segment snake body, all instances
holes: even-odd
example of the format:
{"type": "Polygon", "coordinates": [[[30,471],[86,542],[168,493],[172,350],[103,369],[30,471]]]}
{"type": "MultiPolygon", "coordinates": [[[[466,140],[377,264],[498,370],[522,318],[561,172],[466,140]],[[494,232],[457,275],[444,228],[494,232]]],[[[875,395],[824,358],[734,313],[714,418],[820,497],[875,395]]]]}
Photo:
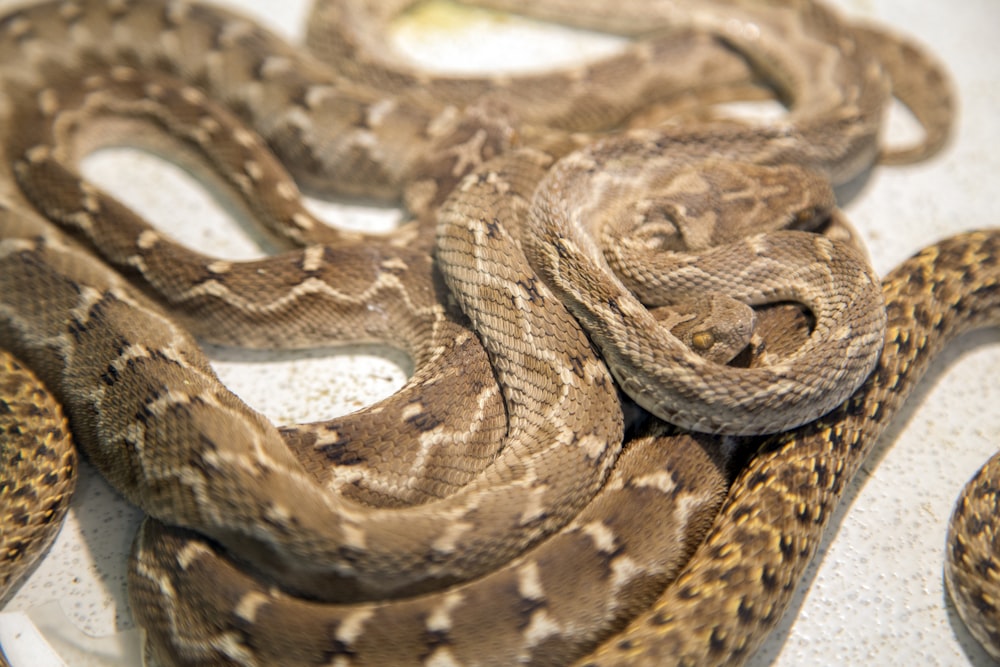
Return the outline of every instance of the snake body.
{"type": "MultiPolygon", "coordinates": [[[[767,438],[734,483],[714,525],[686,568],[653,607],[630,625],[621,638],[609,642],[580,665],[730,664],[748,658],[759,643],[759,631],[776,625],[849,480],[855,475],[877,438],[917,383],[933,357],[955,336],[978,327],[997,326],[1000,315],[1000,234],[991,230],[955,236],[927,248],[892,271],[882,282],[888,316],[886,346],[872,375],[848,401],[825,417],[799,429],[767,438]],[[795,525],[795,530],[776,529],[795,525]]],[[[966,606],[963,616],[988,629],[975,634],[985,637],[996,624],[997,612],[980,602],[966,606]]],[[[970,550],[978,555],[981,568],[991,560],[990,547],[970,550]]],[[[950,547],[959,561],[966,560],[960,571],[967,574],[970,568],[962,547],[950,547]]],[[[973,512],[976,520],[990,524],[989,514],[973,512]]],[[[979,585],[992,592],[992,576],[979,585]]],[[[988,539],[990,528],[976,530],[988,539]]],[[[947,579],[961,576],[948,569],[947,579]]]]}
{"type": "Polygon", "coordinates": [[[54,538],[67,509],[75,486],[76,455],[61,408],[32,372],[5,351],[0,354],[0,379],[3,389],[0,405],[0,457],[4,463],[0,471],[0,498],[3,510],[3,530],[0,534],[0,585],[1,599],[13,592],[54,538]]]}
{"type": "MultiPolygon", "coordinates": [[[[4,168],[0,220],[0,338],[37,372],[64,404],[81,448],[122,493],[152,515],[137,539],[130,577],[132,606],[160,660],[178,664],[463,664],[562,663],[585,654],[654,600],[691,552],[723,495],[730,440],[650,428],[622,450],[624,420],[615,384],[574,317],[535,272],[544,255],[541,243],[516,222],[536,217],[576,160],[604,160],[611,173],[629,160],[620,142],[653,146],[665,137],[687,137],[678,172],[658,167],[660,189],[684,188],[684,177],[733,130],[729,122],[705,126],[703,141],[690,131],[632,132],[550,166],[585,139],[554,126],[561,112],[530,118],[518,138],[508,117],[513,93],[459,110],[423,105],[412,90],[399,94],[353,82],[242,18],[206,5],[168,2],[112,3],[92,1],[33,5],[0,21],[5,113],[4,168]],[[310,346],[349,336],[394,343],[410,353],[416,370],[403,393],[343,421],[276,429],[220,386],[189,331],[230,344],[310,346]],[[92,147],[114,141],[121,126],[156,145],[165,133],[177,153],[221,176],[222,186],[285,244],[306,248],[252,263],[225,262],[184,249],[79,177],[75,163],[92,147]],[[298,189],[407,200],[417,219],[390,239],[338,233],[318,223],[297,201],[298,189]],[[663,507],[663,534],[653,536],[630,513],[635,506],[663,507]],[[461,420],[439,407],[458,394],[467,398],[461,420]],[[421,454],[396,456],[393,439],[415,441],[421,454]],[[241,122],[250,121],[281,160],[276,162],[241,122]],[[321,467],[331,461],[355,472],[338,478],[321,467]],[[455,465],[444,453],[459,443],[465,448],[455,465]],[[364,448],[358,441],[375,433],[382,447],[364,448]],[[334,303],[345,319],[317,316],[334,303]]],[[[835,57],[838,47],[865,42],[820,6],[788,3],[767,26],[776,31],[763,49],[736,37],[711,37],[712,22],[682,21],[680,50],[718,86],[743,84],[760,69],[791,102],[790,122],[767,141],[733,140],[747,173],[792,163],[794,178],[842,181],[877,159],[879,116],[888,94],[887,74],[870,59],[835,57]],[[782,69],[798,51],[770,47],[803,31],[810,54],[833,69],[825,79],[782,69]]],[[[826,312],[856,313],[850,304],[822,310],[817,330],[839,329],[866,352],[848,355],[858,374],[839,395],[780,424],[769,419],[734,427],[745,432],[769,431],[807,421],[839,403],[870,370],[883,337],[878,307],[866,324],[827,326],[826,312]]],[[[594,660],[627,660],[668,650],[671,634],[659,616],[603,648],[594,660]]],[[[846,257],[856,296],[878,306],[875,282],[854,251],[833,242],[809,240],[820,256],[846,257]]],[[[733,630],[700,644],[709,661],[745,656],[752,641],[733,630]]],[[[777,205],[772,216],[800,223],[826,215],[828,189],[815,198],[777,205]]],[[[704,596],[696,574],[725,560],[702,549],[679,583],[690,600],[704,596]]],[[[947,270],[968,260],[957,245],[946,246],[925,283],[954,287],[947,270]]],[[[896,401],[870,382],[852,400],[888,416],[896,401]]],[[[886,286],[891,308],[918,304],[923,294],[897,292],[886,286]]],[[[823,524],[815,520],[801,539],[803,563],[823,524]]],[[[694,416],[686,424],[715,432],[734,425],[694,416]]],[[[582,244],[570,231],[547,231],[559,248],[582,244]]],[[[603,72],[596,67],[545,81],[586,81],[603,72]]],[[[645,45],[623,56],[647,62],[664,48],[645,45]]],[[[990,238],[971,237],[968,252],[996,253],[990,238]]],[[[889,363],[905,363],[922,349],[893,351],[889,363]]],[[[677,624],[698,631],[707,621],[695,614],[677,624]]],[[[794,458],[774,466],[794,476],[802,464],[794,458]]],[[[987,262],[975,285],[996,284],[987,262]]],[[[766,589],[761,605],[782,606],[781,597],[766,589]]],[[[775,503],[798,489],[780,489],[765,500],[775,503]]],[[[777,613],[747,623],[764,629],[777,613]]],[[[512,92],[539,83],[512,82],[512,92]]],[[[715,532],[733,529],[724,517],[715,532]]]]}

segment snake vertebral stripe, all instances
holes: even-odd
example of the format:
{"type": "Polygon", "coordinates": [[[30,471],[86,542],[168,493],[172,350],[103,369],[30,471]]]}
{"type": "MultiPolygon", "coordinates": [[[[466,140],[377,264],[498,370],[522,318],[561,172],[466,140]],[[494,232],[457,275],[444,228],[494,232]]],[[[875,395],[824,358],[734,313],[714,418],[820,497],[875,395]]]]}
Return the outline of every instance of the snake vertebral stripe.
{"type": "MultiPolygon", "coordinates": [[[[131,573],[133,605],[161,660],[183,664],[332,664],[565,662],[592,648],[653,600],[680,565],[720,498],[716,439],[680,435],[632,440],[612,470],[622,444],[622,414],[613,382],[579,326],[516,249],[542,245],[513,223],[528,218],[537,186],[555,159],[589,139],[541,125],[511,125],[502,93],[462,111],[438,108],[343,77],[241,18],[201,4],[93,2],[42,3],[0,21],[0,58],[10,128],[4,132],[4,199],[0,200],[0,333],[61,397],[83,450],[126,496],[176,529],[150,520],[140,534],[131,573]],[[405,392],[351,420],[277,430],[220,386],[186,329],[241,345],[316,345],[346,333],[382,341],[396,333],[418,368],[405,392]],[[228,190],[276,235],[305,249],[254,263],[224,262],[183,249],[78,177],[75,163],[118,125],[153,143],[165,132],[177,153],[218,173],[228,190]],[[444,459],[421,466],[426,479],[407,489],[414,458],[365,483],[330,481],[322,463],[372,464],[358,444],[369,424],[403,424],[422,446],[440,451],[472,427],[481,436],[453,475],[444,459]],[[314,220],[297,201],[299,188],[406,199],[419,219],[390,239],[336,233],[314,220]],[[650,542],[627,508],[678,501],[664,527],[680,544],[650,542]],[[449,297],[427,256],[438,216],[437,256],[464,317],[445,304],[449,297]],[[332,303],[350,312],[379,311],[376,319],[324,320],[314,308],[332,303]],[[362,601],[339,607],[288,597],[287,591],[362,601]],[[463,417],[449,416],[442,400],[463,393],[473,397],[463,417]],[[250,120],[282,160],[272,160],[240,119],[250,120]],[[93,251],[142,286],[144,295],[89,254],[93,251]],[[72,240],[37,216],[35,208],[79,238],[72,240]],[[402,601],[372,600],[387,592],[422,595],[402,601]],[[582,571],[596,572],[584,591],[577,585],[582,571]],[[530,148],[511,151],[519,136],[530,148]],[[428,593],[433,583],[457,586],[428,593]]],[[[711,36],[720,19],[689,8],[679,55],[709,72],[705,85],[743,85],[759,69],[792,105],[789,121],[766,141],[744,141],[728,122],[689,130],[636,132],[608,140],[610,171],[622,146],[687,136],[682,167],[692,167],[719,141],[749,174],[779,154],[798,178],[842,181],[874,161],[888,81],[866,46],[874,33],[854,30],[819,5],[792,3],[772,13],[739,7],[766,27],[763,47],[732,34],[711,36]],[[825,77],[787,66],[799,60],[817,65],[825,77]]],[[[626,661],[672,649],[660,616],[602,651],[624,652],[626,661]]],[[[733,631],[699,642],[709,661],[740,658],[758,638],[733,631]]],[[[802,225],[827,216],[826,191],[798,203],[777,196],[778,217],[802,225]]],[[[512,90],[544,82],[600,82],[598,67],[510,84],[512,90]]],[[[882,336],[876,318],[860,328],[868,354],[857,364],[864,376],[882,336]]],[[[954,247],[943,253],[928,283],[953,285],[943,272],[968,260],[954,247]]],[[[663,48],[641,44],[623,57],[653,67],[663,48]]],[[[868,408],[892,412],[876,377],[868,408]]],[[[996,258],[995,240],[971,237],[968,246],[996,258]]],[[[823,413],[840,398],[789,418],[789,426],[823,413]]],[[[977,285],[995,285],[994,264],[982,262],[977,285]]],[[[668,169],[660,188],[692,192],[668,169]]],[[[855,257],[851,270],[869,290],[875,283],[855,257]]],[[[823,257],[841,252],[835,243],[810,240],[823,257]]],[[[720,560],[711,553],[687,566],[696,573],[720,560]]],[[[718,431],[731,425],[691,419],[687,424],[718,431]]],[[[781,424],[764,420],[742,431],[776,430],[781,424]]],[[[920,302],[886,289],[902,308],[920,302]]],[[[928,126],[929,146],[944,133],[928,126]]],[[[678,623],[700,629],[697,614],[678,623]]],[[[893,364],[911,350],[893,350],[893,364]]]]}

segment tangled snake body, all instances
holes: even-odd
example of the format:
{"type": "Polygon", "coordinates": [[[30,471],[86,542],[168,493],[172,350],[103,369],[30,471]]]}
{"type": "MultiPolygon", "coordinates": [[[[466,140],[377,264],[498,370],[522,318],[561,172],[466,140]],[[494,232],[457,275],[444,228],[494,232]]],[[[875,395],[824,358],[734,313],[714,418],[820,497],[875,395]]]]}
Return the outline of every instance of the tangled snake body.
{"type": "MultiPolygon", "coordinates": [[[[654,601],[679,570],[723,497],[730,439],[686,434],[651,425],[622,449],[624,418],[614,382],[566,306],[576,287],[557,287],[565,273],[591,274],[586,264],[546,263],[546,258],[596,258],[573,227],[519,226],[518,220],[545,218],[581,163],[601,163],[612,176],[598,189],[622,189],[612,174],[636,154],[628,144],[678,148],[680,167],[657,167],[658,187],[688,193],[695,166],[730,186],[735,173],[752,198],[781,177],[806,186],[800,197],[776,186],[767,215],[800,224],[824,217],[831,203],[826,178],[840,183],[877,158],[878,116],[889,93],[885,73],[868,59],[833,57],[845,44],[863,51],[872,33],[844,27],[820,6],[792,3],[777,10],[773,34],[824,33],[807,46],[830,76],[815,79],[733,36],[713,40],[711,17],[679,23],[680,48],[708,86],[745,85],[755,75],[731,52],[745,53],[791,103],[790,120],[770,137],[722,122],[704,126],[704,140],[689,130],[635,131],[552,163],[584,141],[574,131],[622,119],[618,104],[599,104],[580,121],[555,107],[519,128],[527,147],[516,150],[508,110],[534,82],[513,82],[508,98],[457,112],[351,82],[241,18],[199,3],[42,3],[3,20],[5,127],[3,209],[0,213],[0,334],[58,395],[86,454],[122,493],[152,515],[138,536],[129,578],[132,606],[160,660],[180,664],[558,664],[580,657],[654,601]],[[179,246],[79,177],[76,162],[123,126],[152,144],[171,136],[172,151],[223,176],[223,186],[282,242],[307,248],[246,265],[205,257],[179,246]],[[220,386],[190,333],[231,345],[308,347],[339,339],[392,340],[414,358],[415,376],[393,399],[340,421],[277,429],[220,386]],[[346,234],[322,226],[297,202],[298,187],[327,192],[332,185],[349,196],[404,197],[417,219],[390,239],[346,234]],[[663,517],[656,536],[632,512],[640,505],[663,517]],[[283,162],[272,159],[241,120],[252,122],[283,162]],[[732,144],[724,166],[699,155],[732,144]],[[396,455],[396,439],[417,442],[416,453],[396,455]],[[331,461],[352,472],[338,477],[322,468],[331,461]],[[427,254],[434,244],[441,276],[427,254]]],[[[600,664],[713,663],[744,657],[779,615],[791,586],[772,587],[777,577],[795,582],[846,479],[915,378],[923,361],[956,330],[995,318],[996,238],[975,235],[948,243],[901,269],[924,280],[886,279],[888,307],[915,312],[950,304],[919,345],[904,346],[905,329],[890,319],[889,352],[857,394],[824,420],[777,437],[738,482],[706,543],[654,609],[588,659],[600,664]],[[818,476],[825,496],[810,520],[753,520],[799,512],[798,498],[818,476]],[[745,583],[736,594],[708,584],[722,568],[745,583]],[[742,600],[740,614],[720,614],[736,596],[742,600]],[[957,288],[959,274],[979,289],[957,288]],[[844,449],[849,463],[828,462],[844,449]]],[[[818,330],[843,333],[855,378],[804,411],[779,424],[748,403],[751,422],[728,418],[723,398],[691,418],[670,402],[664,415],[700,430],[758,433],[801,424],[842,402],[873,366],[883,338],[883,314],[857,321],[853,298],[872,303],[875,280],[850,248],[795,232],[750,242],[753,256],[803,240],[826,259],[820,279],[842,263],[851,289],[839,289],[836,306],[810,301],[818,330]]],[[[686,86],[683,76],[648,75],[665,96],[686,86]]],[[[917,106],[932,145],[943,136],[932,112],[917,106]]],[[[645,60],[667,47],[644,45],[620,57],[645,60]]],[[[721,231],[736,213],[710,198],[721,231]]],[[[327,2],[316,9],[339,25],[352,25],[327,2]]],[[[621,293],[604,299],[614,312],[631,312],[621,293]]],[[[565,77],[576,82],[603,73],[596,67],[565,77]]],[[[789,298],[775,287],[763,301],[789,298]]]]}

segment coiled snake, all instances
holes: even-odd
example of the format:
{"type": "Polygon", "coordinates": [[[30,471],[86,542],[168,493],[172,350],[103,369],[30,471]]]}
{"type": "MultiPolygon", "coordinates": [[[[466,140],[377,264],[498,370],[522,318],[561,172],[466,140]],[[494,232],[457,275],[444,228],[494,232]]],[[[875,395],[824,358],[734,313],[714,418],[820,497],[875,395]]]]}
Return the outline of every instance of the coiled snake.
{"type": "MultiPolygon", "coordinates": [[[[665,556],[659,544],[643,546],[613,519],[645,493],[685,497],[689,493],[671,457],[698,456],[697,445],[630,444],[616,465],[623,421],[610,377],[569,315],[551,294],[509,250],[520,230],[502,225],[532,208],[532,192],[552,159],[578,138],[546,133],[537,147],[511,152],[505,116],[486,105],[448,123],[333,80],[327,70],[240,21],[201,6],[83,4],[46,7],[8,21],[6,48],[37,55],[48,50],[27,45],[79,39],[91,57],[51,65],[43,58],[5,79],[12,124],[24,131],[5,137],[11,184],[54,220],[91,242],[109,263],[135,278],[201,336],[223,333],[225,343],[306,345],[346,332],[380,339],[400,334],[417,367],[407,393],[372,411],[385,424],[387,409],[440,450],[460,440],[468,453],[463,462],[421,462],[427,480],[414,487],[398,482],[406,462],[364,482],[340,485],[342,497],[384,507],[432,500],[431,506],[385,512],[322,495],[272,427],[220,389],[189,335],[149,301],[44,222],[12,191],[3,216],[4,335],[59,393],[88,456],[118,480],[123,493],[168,522],[197,527],[285,587],[325,599],[416,593],[480,576],[498,561],[516,559],[483,579],[405,602],[361,602],[335,610],[292,599],[213,558],[215,546],[150,521],[139,538],[133,574],[133,605],[163,658],[187,663],[233,661],[253,664],[411,660],[473,662],[484,652],[501,665],[530,654],[538,662],[562,661],[590,647],[655,596],[689,546],[665,556]],[[325,272],[350,260],[329,244],[247,266],[205,259],[179,248],[74,176],[73,162],[101,136],[86,126],[124,119],[135,125],[160,124],[186,148],[224,173],[252,211],[293,243],[337,241],[364,247],[368,263],[353,275],[330,277],[325,272]],[[467,166],[475,171],[444,204],[437,241],[446,281],[455,293],[491,358],[493,372],[461,317],[445,307],[442,287],[421,248],[427,217],[390,240],[338,238],[294,204],[295,186],[258,151],[259,143],[230,116],[194,89],[134,68],[138,62],[196,82],[255,122],[280,155],[304,168],[297,182],[317,189],[321,178],[340,177],[347,190],[371,185],[380,196],[408,184],[411,208],[431,218],[451,188],[445,178],[414,180],[410,172],[459,178],[467,166]],[[434,126],[433,141],[450,161],[407,142],[403,156],[363,155],[381,132],[434,126]],[[434,386],[441,396],[470,395],[467,413],[481,438],[468,445],[468,426],[431,418],[434,386]],[[326,300],[365,311],[380,303],[377,319],[319,320],[301,303],[326,300]],[[558,581],[592,568],[608,592],[586,607],[558,581]],[[318,145],[314,122],[345,122],[362,123],[326,140],[345,142],[302,158],[303,147],[318,145]],[[520,630],[485,639],[471,630],[499,623],[501,609],[517,610],[507,622],[520,630]],[[234,324],[256,313],[283,326],[246,333],[234,324]],[[277,88],[295,102],[293,115],[265,109],[277,88]],[[447,264],[448,253],[475,258],[473,265],[447,264]],[[446,358],[463,370],[449,377],[440,372],[446,358]],[[162,35],[160,40],[140,46],[135,34],[162,35]],[[534,550],[524,550],[562,525],[561,531],[534,550]],[[529,332],[524,343],[511,338],[510,330],[529,332]],[[508,302],[515,308],[501,315],[494,305],[508,302]],[[155,454],[173,448],[168,466],[155,454]],[[475,248],[455,250],[469,236],[475,248]]],[[[854,113],[840,117],[848,142],[823,144],[829,119],[805,102],[789,127],[807,138],[775,159],[808,169],[795,175],[805,183],[816,170],[839,181],[873,158],[876,116],[886,90],[874,79],[850,93],[873,91],[874,98],[824,100],[821,89],[810,102],[854,113]]],[[[360,459],[349,421],[321,428],[289,428],[281,434],[312,463],[360,459]]],[[[636,653],[678,655],[670,646],[673,604],[605,651],[634,663],[636,653]]],[[[940,294],[955,281],[944,273],[965,252],[996,258],[991,239],[974,237],[940,255],[924,285],[940,294]]],[[[711,637],[688,635],[708,661],[743,655],[750,646],[719,624],[711,637]]],[[[683,535],[719,497],[717,490],[696,491],[675,532],[683,535]]],[[[819,186],[803,201],[775,201],[795,220],[829,204],[819,186]]],[[[892,413],[879,385],[904,373],[881,367],[860,393],[892,413]]],[[[697,558],[676,592],[694,605],[702,596],[697,558]]],[[[629,134],[624,142],[679,144],[688,131],[629,134]]],[[[918,295],[895,293],[889,281],[889,306],[918,304],[918,295]]],[[[591,160],[623,150],[614,138],[591,153],[591,160]]],[[[991,262],[981,262],[975,285],[992,285],[991,262]]],[[[766,487],[782,502],[800,488],[766,487]]],[[[807,536],[797,556],[805,563],[812,544],[807,536]]],[[[679,622],[682,631],[697,628],[696,615],[679,622]]],[[[752,608],[734,621],[756,624],[752,608]]],[[[883,363],[908,362],[902,351],[883,363]]],[[[750,148],[758,159],[771,143],[750,148]]]]}

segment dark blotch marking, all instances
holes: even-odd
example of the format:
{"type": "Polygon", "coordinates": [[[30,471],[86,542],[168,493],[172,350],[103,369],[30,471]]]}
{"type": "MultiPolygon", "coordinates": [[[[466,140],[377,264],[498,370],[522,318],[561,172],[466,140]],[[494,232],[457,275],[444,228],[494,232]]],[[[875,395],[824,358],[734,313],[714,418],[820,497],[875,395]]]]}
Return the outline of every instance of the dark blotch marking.
{"type": "Polygon", "coordinates": [[[422,652],[419,657],[419,664],[423,664],[428,659],[441,647],[446,647],[452,645],[452,641],[447,631],[439,630],[429,630],[425,632],[423,642],[427,650],[422,652]]]}
{"type": "Polygon", "coordinates": [[[756,614],[754,612],[752,604],[749,605],[746,598],[741,598],[740,603],[737,609],[737,616],[740,622],[744,625],[749,625],[755,622],[756,618],[756,614]]]}
{"type": "Polygon", "coordinates": [[[726,652],[727,648],[727,645],[724,634],[720,632],[718,628],[713,628],[709,638],[709,652],[717,655],[726,652]]]}
{"type": "Polygon", "coordinates": [[[494,239],[501,237],[501,221],[495,217],[491,220],[481,219],[482,224],[484,225],[489,238],[494,239]]]}
{"type": "Polygon", "coordinates": [[[516,283],[526,294],[531,303],[543,303],[544,299],[538,286],[538,279],[532,276],[531,278],[520,280],[516,283]]]}
{"type": "Polygon", "coordinates": [[[442,420],[432,413],[423,410],[415,414],[406,418],[405,422],[411,425],[420,432],[428,432],[433,430],[442,424],[442,420]]]}
{"type": "Polygon", "coordinates": [[[528,627],[535,612],[548,606],[545,600],[540,600],[522,597],[518,599],[517,612],[519,620],[517,624],[518,629],[522,631],[528,627]]]}
{"type": "Polygon", "coordinates": [[[769,592],[773,593],[777,591],[781,588],[781,581],[772,568],[764,568],[761,575],[761,582],[764,588],[769,592]]]}
{"type": "Polygon", "coordinates": [[[367,461],[357,450],[348,448],[352,441],[345,439],[340,439],[340,440],[323,445],[317,448],[320,453],[328,460],[336,465],[347,466],[359,465],[367,461]]]}
{"type": "Polygon", "coordinates": [[[327,624],[321,636],[325,637],[325,643],[326,647],[322,654],[322,664],[330,664],[338,657],[354,658],[358,655],[349,644],[338,638],[338,634],[343,623],[338,619],[327,624]]]}

